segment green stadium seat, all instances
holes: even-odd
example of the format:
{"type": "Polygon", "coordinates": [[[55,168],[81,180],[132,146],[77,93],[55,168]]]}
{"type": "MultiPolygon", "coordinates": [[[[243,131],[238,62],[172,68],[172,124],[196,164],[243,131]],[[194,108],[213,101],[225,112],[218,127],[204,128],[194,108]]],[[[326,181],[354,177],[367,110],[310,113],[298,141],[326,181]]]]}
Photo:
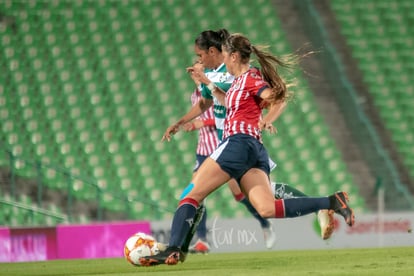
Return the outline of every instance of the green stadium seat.
{"type": "MultiPolygon", "coordinates": [[[[398,148],[405,148],[406,142],[399,138],[400,134],[400,125],[404,123],[407,119],[406,115],[411,113],[407,99],[400,99],[400,95],[408,94],[404,92],[410,85],[408,76],[410,75],[413,63],[409,49],[412,49],[412,31],[408,27],[412,21],[411,12],[405,12],[410,10],[414,7],[411,2],[407,1],[389,2],[391,1],[361,1],[357,4],[361,6],[361,12],[356,16],[353,12],[358,8],[350,5],[346,16],[344,18],[343,1],[339,2],[335,1],[332,6],[344,30],[350,22],[355,22],[361,26],[362,32],[365,36],[356,38],[361,41],[366,41],[370,44],[369,59],[364,58],[367,54],[366,48],[361,48],[359,44],[352,44],[353,51],[359,54],[353,54],[360,62],[365,80],[372,94],[386,125],[389,129],[398,148]],[[395,120],[399,120],[397,124],[395,120]]],[[[355,40],[355,34],[351,31],[345,33],[348,40],[355,40]]],[[[414,154],[405,151],[403,155],[404,160],[410,160],[414,154]]]]}
{"type": "MultiPolygon", "coordinates": [[[[33,156],[57,169],[47,168],[44,174],[47,185],[64,190],[70,180],[59,170],[67,170],[73,174],[92,178],[104,192],[105,207],[109,210],[125,211],[125,202],[116,200],[114,190],[124,195],[140,195],[166,206],[170,204],[164,197],[175,199],[189,180],[194,162],[195,134],[176,135],[174,144],[161,143],[160,139],[165,129],[190,107],[189,96],[194,86],[184,70],[194,60],[193,43],[195,35],[202,29],[217,29],[224,26],[230,30],[243,32],[259,43],[269,43],[280,53],[291,52],[279,21],[273,14],[274,6],[262,0],[249,4],[248,8],[236,3],[213,0],[200,10],[196,1],[185,1],[178,5],[171,1],[52,1],[46,5],[40,1],[18,2],[1,2],[0,6],[18,18],[21,23],[16,37],[8,30],[0,30],[2,54],[10,64],[18,64],[21,56],[28,57],[27,67],[20,64],[9,76],[19,95],[19,101],[3,103],[1,91],[10,88],[3,80],[0,89],[0,115],[3,120],[1,137],[5,137],[14,153],[29,158],[33,156]],[[244,20],[229,20],[225,15],[230,13],[244,20]],[[39,17],[31,16],[30,9],[37,10],[39,17]],[[264,15],[260,18],[247,16],[252,13],[264,15]],[[197,17],[188,17],[189,11],[197,17]]],[[[346,175],[346,168],[340,165],[342,161],[317,110],[312,94],[304,85],[301,100],[285,113],[277,126],[282,136],[264,137],[272,157],[281,165],[276,171],[277,178],[302,185],[315,194],[319,192],[332,192],[330,184],[338,188],[344,179],[322,171],[330,164],[339,164],[331,174],[346,175]],[[310,133],[319,138],[304,140],[302,135],[310,133]],[[316,186],[307,187],[310,178],[316,186]],[[323,152],[319,161],[314,157],[323,152]]],[[[226,186],[217,195],[219,204],[212,206],[212,212],[230,217],[247,215],[233,199],[226,186]]],[[[138,201],[133,211],[136,218],[171,217],[170,213],[163,214],[138,201]]],[[[73,180],[76,198],[93,199],[94,192],[89,183],[73,180]]],[[[22,170],[26,163],[20,162],[17,166],[22,170]]],[[[44,223],[54,223],[54,219],[46,219],[44,223]]],[[[0,74],[0,80],[7,79],[0,74]]],[[[35,171],[28,166],[28,171],[35,171]]]]}

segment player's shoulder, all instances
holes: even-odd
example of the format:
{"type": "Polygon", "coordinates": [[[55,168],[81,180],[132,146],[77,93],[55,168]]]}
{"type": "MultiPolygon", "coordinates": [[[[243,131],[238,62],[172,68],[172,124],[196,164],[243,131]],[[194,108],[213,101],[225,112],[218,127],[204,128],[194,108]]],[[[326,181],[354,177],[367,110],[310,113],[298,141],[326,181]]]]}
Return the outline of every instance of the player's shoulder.
{"type": "Polygon", "coordinates": [[[250,67],[248,72],[248,76],[251,78],[256,79],[262,79],[262,77],[260,69],[256,67],[250,67]]]}

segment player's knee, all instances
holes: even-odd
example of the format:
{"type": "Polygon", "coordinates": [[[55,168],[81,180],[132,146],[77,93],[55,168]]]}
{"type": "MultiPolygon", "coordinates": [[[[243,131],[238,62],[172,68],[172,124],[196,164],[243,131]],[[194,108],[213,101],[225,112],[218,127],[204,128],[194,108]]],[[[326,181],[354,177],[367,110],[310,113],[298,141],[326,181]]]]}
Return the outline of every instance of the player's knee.
{"type": "Polygon", "coordinates": [[[272,218],[274,217],[274,213],[275,211],[273,206],[269,206],[264,204],[260,204],[257,208],[256,206],[256,210],[261,217],[266,218],[272,218]]]}

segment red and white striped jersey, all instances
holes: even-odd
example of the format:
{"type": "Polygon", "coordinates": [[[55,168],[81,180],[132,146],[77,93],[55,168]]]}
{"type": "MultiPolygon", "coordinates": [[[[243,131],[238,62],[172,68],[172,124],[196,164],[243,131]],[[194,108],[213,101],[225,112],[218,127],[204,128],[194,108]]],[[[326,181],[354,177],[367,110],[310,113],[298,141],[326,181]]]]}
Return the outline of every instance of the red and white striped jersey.
{"type": "MultiPolygon", "coordinates": [[[[216,148],[218,144],[218,140],[217,131],[215,126],[207,126],[199,129],[198,141],[196,153],[205,156],[209,156],[216,148]]],[[[214,112],[213,106],[208,109],[202,114],[197,118],[204,121],[214,119],[214,112]]],[[[193,106],[198,103],[201,98],[201,92],[196,88],[191,96],[191,101],[193,106]]]]}
{"type": "Polygon", "coordinates": [[[263,79],[260,72],[257,68],[251,67],[248,71],[235,79],[226,94],[225,100],[227,108],[224,133],[224,138],[236,134],[247,134],[252,136],[261,141],[261,132],[259,128],[259,122],[262,117],[262,108],[260,104],[262,101],[260,94],[268,85],[263,79]]]}

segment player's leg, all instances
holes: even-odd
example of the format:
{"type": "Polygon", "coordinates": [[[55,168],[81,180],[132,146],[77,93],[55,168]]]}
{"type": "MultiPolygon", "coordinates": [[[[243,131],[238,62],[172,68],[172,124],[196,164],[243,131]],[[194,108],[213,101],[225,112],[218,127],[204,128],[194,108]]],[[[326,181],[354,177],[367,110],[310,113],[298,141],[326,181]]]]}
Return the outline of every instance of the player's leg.
{"type": "MultiPolygon", "coordinates": [[[[195,234],[197,232],[199,238],[203,238],[206,239],[207,232],[206,225],[206,210],[204,202],[200,204],[200,205],[197,209],[194,218],[194,220],[186,236],[185,236],[183,244],[181,246],[181,251],[185,254],[189,253],[189,248],[195,234]]],[[[180,199],[181,200],[185,198],[189,191],[185,190],[181,196],[180,199]]]]}
{"type": "Polygon", "coordinates": [[[245,196],[241,190],[236,180],[232,179],[227,183],[235,199],[239,202],[243,204],[246,208],[252,215],[252,216],[258,220],[260,224],[263,231],[264,238],[266,247],[271,249],[276,241],[276,235],[274,231],[271,223],[269,220],[262,217],[260,215],[245,196]]]}
{"type": "Polygon", "coordinates": [[[306,197],[307,195],[291,186],[285,183],[279,182],[271,182],[271,187],[273,192],[276,199],[283,199],[297,197],[306,197]]]}
{"type": "MultiPolygon", "coordinates": [[[[206,226],[207,218],[207,210],[205,207],[205,202],[203,202],[197,210],[196,215],[194,219],[194,223],[191,228],[185,239],[185,241],[181,247],[181,249],[185,254],[189,251],[196,253],[207,253],[209,250],[209,246],[207,240],[207,224],[206,226]],[[192,241],[195,234],[197,234],[198,239],[193,246],[189,247],[192,241]]],[[[193,179],[202,163],[208,158],[208,156],[196,154],[196,164],[193,170],[193,179]]],[[[180,200],[184,198],[190,190],[186,189],[188,190],[184,190],[180,197],[180,200]]]]}
{"type": "Polygon", "coordinates": [[[347,194],[343,192],[339,192],[327,197],[303,197],[284,199],[277,199],[275,200],[269,184],[263,185],[268,179],[266,174],[262,169],[252,168],[241,179],[242,188],[249,198],[250,201],[262,217],[273,217],[277,218],[296,217],[305,215],[324,209],[330,209],[343,216],[348,225],[351,226],[354,224],[354,215],[353,210],[347,204],[348,198],[347,194]]]}
{"type": "MultiPolygon", "coordinates": [[[[317,211],[317,217],[321,232],[321,237],[325,240],[330,238],[334,230],[334,211],[325,209],[317,211]]],[[[275,199],[284,199],[296,197],[307,197],[307,195],[291,186],[285,183],[279,182],[271,182],[272,191],[274,191],[275,199]]]]}
{"type": "Polygon", "coordinates": [[[173,218],[171,229],[171,235],[169,245],[165,251],[153,256],[143,257],[139,259],[143,266],[149,266],[162,264],[175,265],[180,261],[184,261],[185,255],[181,250],[181,248],[184,243],[189,232],[191,231],[198,208],[201,202],[212,192],[228,181],[230,177],[226,172],[222,171],[219,165],[212,159],[208,157],[202,165],[187,188],[188,192],[186,196],[180,201],[173,218]]]}

